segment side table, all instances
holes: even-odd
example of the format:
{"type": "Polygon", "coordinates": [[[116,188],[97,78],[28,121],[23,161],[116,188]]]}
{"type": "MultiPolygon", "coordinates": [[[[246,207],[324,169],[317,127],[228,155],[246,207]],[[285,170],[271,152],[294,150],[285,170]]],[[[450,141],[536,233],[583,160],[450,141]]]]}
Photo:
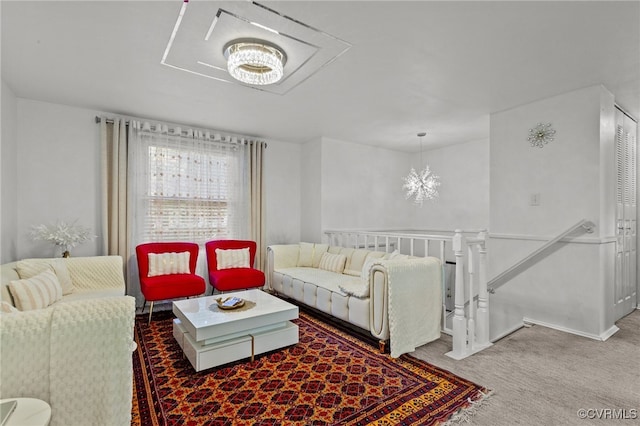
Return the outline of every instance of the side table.
{"type": "Polygon", "coordinates": [[[47,402],[33,398],[8,398],[0,400],[0,402],[4,402],[13,400],[17,401],[17,406],[7,421],[3,426],[48,426],[51,416],[51,407],[47,402]]]}

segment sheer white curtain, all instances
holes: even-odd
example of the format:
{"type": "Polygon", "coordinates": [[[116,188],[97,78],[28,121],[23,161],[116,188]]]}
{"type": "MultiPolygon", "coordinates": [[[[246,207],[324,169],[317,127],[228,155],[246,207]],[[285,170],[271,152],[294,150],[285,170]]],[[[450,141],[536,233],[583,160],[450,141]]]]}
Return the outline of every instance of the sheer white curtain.
{"type": "MultiPolygon", "coordinates": [[[[250,145],[247,141],[204,131],[131,120],[129,128],[128,173],[129,177],[130,245],[131,253],[135,253],[135,246],[144,242],[159,241],[183,241],[196,242],[201,246],[197,272],[206,278],[206,260],[204,242],[214,239],[242,239],[251,237],[251,190],[246,151],[250,145]]],[[[142,297],[139,292],[137,263],[134,255],[128,269],[128,280],[137,286],[135,295],[142,303],[142,297]]]]}

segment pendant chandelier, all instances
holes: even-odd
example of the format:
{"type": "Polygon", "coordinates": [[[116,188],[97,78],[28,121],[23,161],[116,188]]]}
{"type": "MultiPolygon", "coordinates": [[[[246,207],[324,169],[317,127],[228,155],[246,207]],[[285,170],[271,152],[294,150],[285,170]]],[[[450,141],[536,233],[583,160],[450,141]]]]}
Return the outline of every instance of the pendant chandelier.
{"type": "Polygon", "coordinates": [[[230,75],[241,82],[252,85],[266,85],[273,84],[281,80],[284,74],[284,65],[286,62],[286,55],[281,49],[274,45],[260,40],[236,40],[226,45],[224,49],[224,54],[227,61],[227,68],[230,75]]]}
{"type": "MultiPolygon", "coordinates": [[[[419,173],[412,167],[408,175],[404,179],[404,183],[403,188],[406,192],[406,198],[409,199],[413,198],[415,204],[422,205],[424,201],[432,199],[438,196],[438,187],[440,184],[440,178],[431,171],[427,164],[424,169],[419,173]]],[[[422,138],[426,135],[425,131],[417,134],[420,141],[420,164],[422,164],[422,138]]]]}

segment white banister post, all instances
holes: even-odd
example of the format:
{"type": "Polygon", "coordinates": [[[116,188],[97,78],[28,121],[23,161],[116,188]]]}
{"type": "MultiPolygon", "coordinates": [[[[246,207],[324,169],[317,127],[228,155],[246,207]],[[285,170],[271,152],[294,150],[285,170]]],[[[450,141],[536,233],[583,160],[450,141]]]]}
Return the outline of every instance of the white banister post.
{"type": "Polygon", "coordinates": [[[476,335],[476,316],[477,312],[474,298],[475,292],[475,283],[476,279],[474,245],[469,244],[467,248],[468,285],[469,303],[467,325],[467,335],[468,345],[472,350],[475,345],[476,335]]]}
{"type": "Polygon", "coordinates": [[[456,260],[455,293],[455,306],[452,327],[453,332],[452,343],[453,349],[447,355],[455,359],[461,359],[466,356],[467,348],[467,331],[464,307],[465,302],[464,275],[464,263],[463,238],[462,231],[457,229],[452,240],[452,244],[456,260]]]}
{"type": "Polygon", "coordinates": [[[489,326],[490,321],[489,314],[489,297],[487,289],[487,256],[486,241],[487,235],[486,230],[483,230],[478,234],[478,238],[482,240],[479,245],[479,278],[478,301],[477,324],[477,343],[479,347],[485,347],[491,345],[489,340],[490,336],[489,331],[490,331],[489,326]]]}

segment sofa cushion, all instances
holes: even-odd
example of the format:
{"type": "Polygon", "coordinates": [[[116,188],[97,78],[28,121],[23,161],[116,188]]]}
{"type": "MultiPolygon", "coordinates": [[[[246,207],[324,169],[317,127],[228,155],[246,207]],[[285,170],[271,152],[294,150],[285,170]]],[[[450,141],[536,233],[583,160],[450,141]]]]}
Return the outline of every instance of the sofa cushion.
{"type": "Polygon", "coordinates": [[[249,262],[250,256],[250,252],[249,247],[239,249],[223,249],[217,248],[215,249],[216,257],[217,270],[236,268],[249,268],[250,266],[249,262]]]}
{"type": "Polygon", "coordinates": [[[18,309],[24,311],[44,308],[54,303],[62,298],[62,289],[56,275],[52,269],[48,269],[30,278],[12,281],[9,285],[9,289],[18,309]]]}
{"type": "Polygon", "coordinates": [[[74,290],[74,286],[67,268],[66,260],[61,258],[62,259],[26,259],[18,261],[16,265],[16,269],[21,279],[28,279],[33,277],[50,268],[51,267],[55,273],[62,289],[62,294],[65,295],[72,293],[74,290]]]}
{"type": "Polygon", "coordinates": [[[178,253],[174,252],[164,253],[149,253],[148,256],[149,264],[148,277],[176,274],[189,274],[190,272],[189,266],[190,256],[190,252],[186,251],[178,253]]]}
{"type": "Polygon", "coordinates": [[[343,273],[346,261],[346,256],[341,254],[323,253],[322,257],[319,264],[319,269],[339,273],[343,273]]]}
{"type": "Polygon", "coordinates": [[[296,266],[301,267],[313,267],[313,260],[314,244],[312,243],[300,242],[299,246],[299,254],[297,264],[296,266]]]}
{"type": "Polygon", "coordinates": [[[319,265],[323,254],[328,251],[329,245],[327,244],[315,244],[314,247],[313,256],[312,267],[317,268],[319,268],[319,265]]]}
{"type": "Polygon", "coordinates": [[[357,276],[361,276],[362,268],[365,262],[365,261],[371,252],[372,251],[361,249],[354,250],[345,266],[344,273],[350,275],[357,276]]]}
{"type": "Polygon", "coordinates": [[[0,313],[15,313],[20,311],[17,309],[12,305],[9,302],[3,301],[1,302],[0,303],[0,313]]]}

